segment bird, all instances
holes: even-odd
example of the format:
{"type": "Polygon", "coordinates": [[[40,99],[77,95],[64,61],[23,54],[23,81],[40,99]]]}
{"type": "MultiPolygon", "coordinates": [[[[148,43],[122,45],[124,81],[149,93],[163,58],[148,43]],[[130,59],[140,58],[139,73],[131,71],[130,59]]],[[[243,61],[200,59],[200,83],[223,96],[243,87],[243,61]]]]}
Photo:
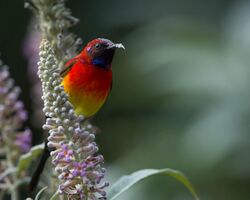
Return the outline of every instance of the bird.
{"type": "Polygon", "coordinates": [[[94,115],[101,108],[105,101],[112,87],[112,74],[111,65],[116,48],[124,48],[123,44],[115,44],[109,40],[105,39],[95,39],[88,43],[82,52],[77,56],[66,63],[66,69],[60,73],[64,77],[62,83],[64,87],[65,92],[69,94],[69,101],[73,104],[76,114],[81,115],[88,118],[94,115]]]}
{"type": "MultiPolygon", "coordinates": [[[[96,38],[89,42],[78,55],[66,62],[64,69],[62,70],[60,74],[62,78],[62,83],[64,90],[68,95],[69,100],[73,107],[76,115],[83,115],[85,119],[92,118],[101,108],[105,102],[112,88],[112,68],[111,64],[115,53],[115,50],[120,48],[125,49],[121,43],[113,43],[111,40],[103,38],[96,38]]],[[[39,181],[40,176],[45,166],[46,162],[50,155],[50,152],[54,149],[50,149],[47,145],[47,138],[46,140],[44,149],[39,162],[38,166],[32,176],[29,186],[29,191],[32,192],[36,187],[39,181]]]]}

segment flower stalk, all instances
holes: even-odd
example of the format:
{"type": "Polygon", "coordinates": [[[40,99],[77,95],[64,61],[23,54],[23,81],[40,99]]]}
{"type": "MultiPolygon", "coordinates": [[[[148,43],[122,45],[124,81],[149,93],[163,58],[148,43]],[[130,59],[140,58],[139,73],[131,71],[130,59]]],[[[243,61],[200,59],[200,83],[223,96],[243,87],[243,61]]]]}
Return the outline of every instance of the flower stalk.
{"type": "Polygon", "coordinates": [[[95,134],[94,130],[90,124],[83,124],[84,118],[76,115],[71,104],[68,100],[68,96],[64,91],[63,87],[61,84],[62,79],[60,76],[54,51],[47,40],[43,40],[40,49],[40,60],[38,64],[39,68],[38,74],[41,80],[42,84],[44,107],[43,111],[47,117],[46,122],[43,128],[49,131],[48,146],[55,149],[55,150],[51,152],[52,162],[58,175],[58,179],[60,180],[59,193],[64,196],[71,199],[92,200],[105,199],[106,193],[103,189],[108,186],[108,183],[103,181],[105,170],[102,166],[104,159],[102,155],[97,154],[98,148],[95,142],[95,134]]]}
{"type": "Polygon", "coordinates": [[[1,189],[10,190],[11,196],[13,200],[18,200],[18,190],[14,186],[18,178],[14,170],[20,156],[24,153],[28,152],[31,146],[31,133],[29,129],[22,130],[23,128],[23,124],[27,119],[27,113],[25,110],[22,102],[18,100],[20,92],[20,88],[14,85],[14,81],[10,77],[8,67],[3,65],[0,60],[0,157],[4,159],[0,159],[0,174],[1,178],[0,181],[1,189]],[[8,169],[12,173],[8,173],[8,169]]]}
{"type": "Polygon", "coordinates": [[[82,43],[81,39],[79,38],[76,39],[76,36],[68,31],[70,28],[79,22],[79,20],[71,15],[71,10],[65,7],[65,0],[31,0],[30,3],[26,2],[26,7],[31,8],[37,17],[38,21],[38,28],[39,28],[43,38],[48,40],[52,46],[54,50],[56,59],[58,62],[57,66],[61,69],[63,69],[65,62],[76,55],[76,52],[78,48],[82,43]]]}

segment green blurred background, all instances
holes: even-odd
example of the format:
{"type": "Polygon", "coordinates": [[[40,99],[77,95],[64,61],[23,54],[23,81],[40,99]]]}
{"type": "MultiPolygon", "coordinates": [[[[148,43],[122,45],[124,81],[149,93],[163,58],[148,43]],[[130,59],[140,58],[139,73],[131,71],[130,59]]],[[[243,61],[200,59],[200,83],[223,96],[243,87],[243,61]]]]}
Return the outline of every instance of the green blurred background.
{"type": "MultiPolygon", "coordinates": [[[[97,138],[100,149],[106,159],[109,179],[114,180],[121,175],[142,168],[161,168],[170,167],[180,170],[188,176],[203,200],[250,200],[250,194],[250,122],[250,1],[228,0],[132,0],[123,1],[113,0],[101,1],[71,0],[66,3],[72,10],[73,14],[82,21],[72,30],[83,38],[84,43],[96,37],[105,37],[117,42],[122,42],[126,48],[126,52],[118,51],[113,64],[114,80],[112,93],[104,107],[93,122],[101,128],[102,132],[97,138]]],[[[14,1],[0,0],[0,46],[1,58],[8,64],[17,84],[22,88],[22,98],[32,114],[32,99],[30,95],[31,82],[27,74],[27,61],[23,58],[22,47],[31,15],[28,10],[24,10],[22,1],[14,1]]],[[[120,198],[120,200],[188,200],[192,198],[187,190],[174,179],[162,177],[156,177],[138,185],[120,198]]],[[[41,142],[41,131],[33,126],[34,134],[34,144],[41,142]]]]}

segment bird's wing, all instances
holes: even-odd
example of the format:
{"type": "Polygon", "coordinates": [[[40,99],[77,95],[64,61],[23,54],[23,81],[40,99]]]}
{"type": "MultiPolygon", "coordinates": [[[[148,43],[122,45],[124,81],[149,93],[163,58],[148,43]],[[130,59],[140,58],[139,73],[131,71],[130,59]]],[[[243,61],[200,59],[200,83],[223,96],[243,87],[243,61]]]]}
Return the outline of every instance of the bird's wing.
{"type": "Polygon", "coordinates": [[[61,70],[60,75],[63,77],[69,72],[72,67],[79,59],[80,55],[79,55],[75,57],[66,62],[64,69],[61,70]]]}

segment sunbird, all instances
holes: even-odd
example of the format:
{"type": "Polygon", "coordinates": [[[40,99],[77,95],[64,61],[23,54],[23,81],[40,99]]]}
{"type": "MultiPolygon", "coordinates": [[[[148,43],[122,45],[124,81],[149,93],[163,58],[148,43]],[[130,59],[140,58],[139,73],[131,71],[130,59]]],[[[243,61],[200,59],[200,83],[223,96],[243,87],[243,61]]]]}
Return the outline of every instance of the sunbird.
{"type": "MultiPolygon", "coordinates": [[[[111,66],[114,55],[117,48],[121,48],[125,49],[121,43],[114,43],[107,39],[102,38],[98,38],[89,42],[83,49],[80,54],[76,56],[70,60],[65,64],[65,68],[61,72],[62,80],[62,84],[66,93],[68,94],[69,100],[73,106],[74,110],[77,115],[83,115],[87,119],[93,117],[100,109],[103,105],[107,98],[112,88],[112,68],[111,66]]],[[[47,160],[49,158],[51,149],[48,148],[46,139],[45,143],[45,147],[43,152],[39,163],[33,175],[29,187],[31,193],[36,187],[47,160]]]]}
{"type": "Polygon", "coordinates": [[[123,44],[115,44],[109,40],[103,39],[98,38],[91,41],[87,45],[79,55],[70,60],[66,64],[66,69],[62,71],[61,75],[64,77],[62,83],[64,87],[65,92],[69,94],[69,100],[74,107],[76,114],[81,115],[87,118],[92,116],[101,108],[105,101],[112,87],[112,72],[111,65],[116,48],[124,48],[123,44]]]}

